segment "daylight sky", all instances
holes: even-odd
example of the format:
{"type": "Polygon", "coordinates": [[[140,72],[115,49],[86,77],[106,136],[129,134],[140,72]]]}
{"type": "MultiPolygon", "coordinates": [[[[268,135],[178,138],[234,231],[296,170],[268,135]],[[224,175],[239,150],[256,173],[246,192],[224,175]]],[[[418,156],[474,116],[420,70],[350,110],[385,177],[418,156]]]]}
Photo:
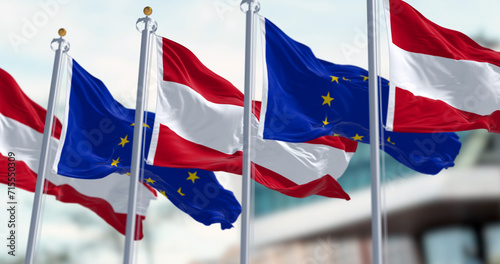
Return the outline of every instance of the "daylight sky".
{"type": "MultiPolygon", "coordinates": [[[[103,81],[116,99],[128,107],[135,107],[140,43],[140,35],[135,28],[136,19],[144,16],[142,10],[147,4],[153,8],[152,16],[158,23],[157,34],[180,43],[195,53],[204,64],[242,90],[244,77],[245,16],[240,10],[240,0],[165,0],[131,1],[105,0],[95,1],[57,0],[1,0],[0,5],[0,66],[14,77],[28,96],[43,106],[47,105],[54,55],[49,45],[52,39],[57,37],[58,28],[64,27],[68,31],[65,39],[71,43],[70,55],[92,74],[103,81]]],[[[269,19],[294,39],[311,47],[317,57],[339,64],[352,64],[367,68],[366,21],[366,0],[261,0],[261,14],[269,19]]],[[[442,0],[438,1],[424,0],[408,0],[409,3],[431,20],[442,26],[458,30],[478,40],[490,42],[500,41],[500,15],[500,0],[442,0]]],[[[163,226],[158,230],[165,232],[162,245],[155,247],[155,259],[171,260],[167,263],[188,263],[193,260],[220,257],[231,243],[238,245],[239,233],[237,229],[222,234],[218,228],[207,228],[188,219],[173,209],[180,220],[163,226]],[[205,243],[218,236],[218,243],[205,243]],[[203,246],[204,250],[193,250],[203,246]]],[[[386,35],[381,34],[381,75],[389,78],[386,39],[386,35]]],[[[224,184],[239,194],[239,180],[232,176],[221,176],[224,184]]],[[[151,82],[149,107],[152,111],[155,103],[154,75],[151,82]]],[[[168,202],[160,196],[161,205],[150,209],[158,210],[168,202]]],[[[385,21],[381,21],[381,32],[385,34],[385,21]]],[[[260,89],[260,82],[256,81],[256,89],[260,89]]],[[[0,222],[0,234],[4,225],[0,222]]],[[[260,38],[256,41],[260,46],[260,38]]]]}
{"type": "MultiPolygon", "coordinates": [[[[114,0],[92,1],[60,0],[19,1],[5,0],[1,2],[0,31],[1,41],[0,66],[12,74],[31,98],[45,106],[47,100],[54,54],[49,47],[50,41],[57,36],[57,31],[61,26],[68,30],[66,38],[71,44],[70,55],[89,71],[105,83],[117,99],[130,107],[134,107],[137,79],[140,42],[140,35],[135,28],[136,18],[143,17],[142,10],[145,5],[153,6],[153,18],[159,23],[157,34],[174,40],[190,48],[208,67],[229,80],[242,90],[244,70],[244,15],[239,9],[240,0],[181,0],[121,1],[114,0]]],[[[261,14],[274,22],[293,38],[311,47],[318,57],[338,63],[367,67],[366,39],[366,1],[314,0],[309,1],[291,0],[261,1],[261,14]]],[[[494,0],[447,0],[441,1],[407,1],[429,18],[440,25],[458,30],[472,36],[482,34],[487,38],[500,39],[499,25],[500,19],[496,12],[500,3],[494,0]]],[[[386,64],[387,59],[382,58],[382,65],[386,64]]]]}

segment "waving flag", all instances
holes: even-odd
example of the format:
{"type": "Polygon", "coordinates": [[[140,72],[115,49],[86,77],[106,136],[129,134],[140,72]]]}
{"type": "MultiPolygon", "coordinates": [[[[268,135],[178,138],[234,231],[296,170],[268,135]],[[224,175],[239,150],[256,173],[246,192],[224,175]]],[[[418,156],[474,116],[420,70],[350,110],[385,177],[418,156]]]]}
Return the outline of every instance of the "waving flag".
{"type": "MultiPolygon", "coordinates": [[[[369,105],[368,72],[361,68],[349,65],[340,65],[317,59],[309,47],[297,42],[289,37],[267,19],[261,17],[262,29],[265,39],[265,47],[267,80],[264,86],[263,107],[261,114],[260,133],[267,139],[283,140],[289,142],[303,142],[327,135],[341,136],[362,143],[369,143],[369,105]]],[[[435,174],[443,169],[454,165],[454,159],[458,155],[461,145],[456,133],[421,134],[399,133],[384,131],[381,135],[381,148],[387,153],[406,166],[419,172],[429,174],[435,174]]],[[[388,80],[380,79],[382,97],[386,103],[389,89],[388,80]]],[[[387,104],[382,102],[382,116],[386,114],[387,104]]]]}
{"type": "MultiPolygon", "coordinates": [[[[17,187],[31,192],[35,191],[38,167],[43,135],[46,110],[27,97],[9,74],[0,69],[0,166],[6,169],[9,162],[8,158],[15,158],[15,183],[17,187]]],[[[118,174],[111,174],[101,179],[91,180],[73,179],[48,172],[44,192],[50,195],[54,195],[60,202],[79,204],[90,209],[119,232],[125,235],[127,204],[122,202],[127,200],[129,184],[118,174]]],[[[142,225],[150,200],[156,199],[155,194],[141,186],[142,191],[138,203],[137,229],[139,232],[135,239],[142,238],[142,225]]],[[[61,132],[61,124],[56,118],[54,136],[50,145],[51,148],[49,162],[54,160],[61,132]]],[[[8,170],[2,169],[0,173],[0,183],[8,184],[8,170]]]]}
{"type": "MultiPolygon", "coordinates": [[[[77,178],[92,179],[104,177],[110,173],[120,173],[123,181],[128,183],[131,163],[135,110],[127,109],[114,99],[102,82],[88,73],[75,60],[70,60],[68,64],[71,85],[63,133],[55,167],[58,174],[77,178]]],[[[144,165],[144,182],[157,190],[169,199],[173,204],[196,220],[206,225],[220,223],[222,229],[231,228],[241,211],[241,207],[232,192],[224,189],[218,182],[213,172],[199,169],[187,169],[160,167],[144,165]]],[[[147,153],[155,118],[154,113],[147,113],[143,126],[145,130],[145,144],[147,153]]]]}
{"type": "MultiPolygon", "coordinates": [[[[164,38],[158,37],[159,67],[158,71],[159,77],[158,98],[155,125],[147,162],[160,166],[183,167],[198,167],[203,169],[241,174],[242,166],[243,94],[229,82],[208,69],[187,49],[179,44],[164,38]]],[[[256,181],[269,188],[294,197],[303,197],[315,194],[331,197],[350,199],[336,180],[345,170],[352,155],[357,147],[356,143],[335,137],[326,137],[303,143],[288,143],[271,140],[264,140],[256,136],[258,121],[254,117],[253,124],[254,132],[252,137],[253,161],[253,176],[256,181]]]]}
{"type": "Polygon", "coordinates": [[[404,1],[398,0],[384,0],[390,45],[390,73],[391,83],[387,121],[387,128],[394,131],[409,132],[421,132],[428,133],[446,131],[459,131],[484,128],[491,132],[500,132],[500,53],[481,46],[465,35],[459,32],[444,28],[430,21],[404,1]]]}

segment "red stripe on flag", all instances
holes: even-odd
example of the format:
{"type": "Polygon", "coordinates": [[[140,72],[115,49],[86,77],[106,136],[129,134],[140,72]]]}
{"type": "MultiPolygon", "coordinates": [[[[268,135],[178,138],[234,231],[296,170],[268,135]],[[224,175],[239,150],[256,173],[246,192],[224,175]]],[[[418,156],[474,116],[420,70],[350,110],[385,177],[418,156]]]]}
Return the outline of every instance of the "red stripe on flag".
{"type": "MultiPolygon", "coordinates": [[[[160,124],[160,135],[158,141],[158,146],[163,146],[162,148],[158,148],[155,155],[154,165],[159,166],[183,168],[184,167],[196,167],[202,169],[216,171],[223,171],[242,175],[242,152],[239,151],[233,154],[226,154],[199,144],[194,143],[179,136],[168,127],[160,124]],[[158,160],[156,157],[162,157],[158,160]]],[[[350,199],[335,179],[328,175],[303,185],[298,185],[281,175],[259,165],[253,164],[252,168],[253,172],[253,177],[256,181],[269,188],[280,192],[287,195],[299,198],[306,197],[315,194],[328,197],[341,198],[348,200],[350,199]]]]}
{"type": "MultiPolygon", "coordinates": [[[[106,200],[99,198],[86,196],[78,192],[71,186],[66,184],[58,186],[53,185],[52,183],[48,182],[48,189],[47,193],[55,196],[57,200],[66,203],[72,203],[79,204],[93,211],[105,221],[119,232],[124,235],[126,234],[126,230],[127,214],[115,213],[111,205],[106,200]]],[[[139,240],[143,238],[143,231],[142,227],[145,216],[140,215],[136,215],[136,233],[134,239],[139,240]]]]}
{"type": "MultiPolygon", "coordinates": [[[[15,160],[15,169],[16,167],[15,174],[16,188],[18,188],[32,192],[36,191],[35,190],[36,184],[36,175],[24,162],[19,160],[15,160]]],[[[7,156],[4,156],[1,152],[0,155],[0,171],[0,184],[9,184],[8,177],[9,179],[8,173],[8,169],[7,171],[9,161],[7,156]]]]}
{"type": "Polygon", "coordinates": [[[199,93],[208,101],[219,104],[230,104],[239,106],[243,106],[244,98],[243,94],[228,81],[218,75],[203,65],[201,62],[191,51],[179,44],[163,37],[163,80],[174,82],[188,86],[199,93]]]}
{"type": "Polygon", "coordinates": [[[269,188],[280,192],[286,195],[298,198],[304,198],[315,194],[318,195],[333,198],[341,198],[346,200],[350,200],[349,196],[335,179],[329,175],[326,175],[320,178],[305,184],[299,185],[276,173],[270,170],[256,164],[253,164],[253,178],[259,183],[269,188]]]}
{"type": "Polygon", "coordinates": [[[425,18],[422,14],[405,2],[400,0],[390,0],[390,17],[392,40],[394,44],[404,50],[411,52],[443,57],[458,60],[467,60],[490,63],[500,67],[500,53],[481,46],[464,34],[460,32],[442,27],[425,18]]]}
{"type": "MultiPolygon", "coordinates": [[[[93,211],[107,223],[125,236],[126,224],[126,214],[115,213],[111,205],[106,200],[99,198],[86,196],[77,191],[71,186],[66,184],[57,186],[46,179],[46,184],[44,189],[44,193],[55,196],[57,200],[66,203],[72,203],[79,204],[93,211]]],[[[35,191],[37,175],[23,161],[17,160],[15,162],[15,175],[16,187],[31,192],[35,191]]],[[[142,230],[142,222],[145,218],[145,216],[137,215],[137,227],[140,233],[136,235],[135,240],[142,239],[143,235],[142,230]]],[[[8,169],[2,169],[0,172],[0,184],[8,184],[8,169]]],[[[3,155],[0,152],[0,168],[4,168],[8,168],[8,157],[3,155]]]]}
{"type": "Polygon", "coordinates": [[[483,116],[457,109],[440,100],[428,99],[430,98],[415,95],[407,90],[396,87],[395,103],[394,127],[393,131],[398,132],[424,133],[449,132],[478,129],[487,129],[491,132],[500,133],[500,127],[496,124],[500,124],[500,111],[496,111],[487,116],[483,116]],[[419,118],[406,118],[410,116],[419,118]],[[432,105],[432,111],[428,108],[432,105]]]}
{"type": "MultiPolygon", "coordinates": [[[[0,90],[4,96],[0,96],[0,114],[15,120],[34,129],[40,133],[44,133],[44,125],[46,114],[46,110],[42,107],[30,99],[21,89],[12,76],[2,69],[0,69],[0,90]]],[[[55,119],[55,124],[56,128],[54,137],[59,139],[60,137],[62,125],[59,120],[55,119]]]]}
{"type": "Polygon", "coordinates": [[[233,154],[226,154],[205,146],[191,142],[181,137],[167,126],[160,124],[159,136],[158,141],[158,146],[163,146],[156,149],[154,164],[156,166],[183,168],[196,168],[214,171],[224,171],[237,174],[241,174],[242,171],[241,166],[242,154],[241,150],[233,154]]]}

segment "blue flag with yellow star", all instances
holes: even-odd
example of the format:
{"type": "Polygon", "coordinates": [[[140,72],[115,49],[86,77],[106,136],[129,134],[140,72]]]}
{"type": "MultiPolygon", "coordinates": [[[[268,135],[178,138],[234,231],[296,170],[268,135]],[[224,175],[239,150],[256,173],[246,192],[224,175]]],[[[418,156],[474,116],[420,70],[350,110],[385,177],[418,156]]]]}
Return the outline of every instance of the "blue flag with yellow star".
{"type": "MultiPolygon", "coordinates": [[[[361,68],[349,65],[339,65],[316,58],[310,48],[293,40],[267,19],[261,17],[262,25],[265,36],[265,60],[267,71],[267,93],[264,91],[263,108],[261,118],[261,130],[264,138],[292,142],[304,142],[326,135],[345,137],[363,143],[369,143],[369,105],[368,72],[361,68]]],[[[421,173],[436,174],[443,169],[454,165],[454,160],[458,154],[461,146],[458,135],[454,133],[442,133],[422,134],[389,132],[384,130],[381,133],[381,149],[406,166],[421,173]]],[[[387,113],[387,101],[389,89],[389,84],[387,80],[380,78],[381,104],[381,120],[387,113]]]]}
{"type": "MultiPolygon", "coordinates": [[[[129,181],[131,163],[133,132],[134,128],[135,110],[127,109],[114,99],[102,82],[85,71],[74,59],[70,63],[71,84],[66,111],[65,125],[61,139],[59,153],[59,162],[56,168],[58,174],[70,177],[89,179],[101,178],[113,173],[123,174],[123,181],[129,181]]],[[[199,222],[208,225],[215,223],[220,223],[222,229],[231,228],[241,211],[241,207],[232,192],[225,189],[218,182],[213,172],[194,168],[184,169],[160,167],[143,164],[144,174],[143,182],[152,187],[165,196],[176,206],[199,222]]],[[[145,116],[144,131],[145,136],[144,149],[147,154],[152,134],[155,114],[147,112],[145,116]]]]}

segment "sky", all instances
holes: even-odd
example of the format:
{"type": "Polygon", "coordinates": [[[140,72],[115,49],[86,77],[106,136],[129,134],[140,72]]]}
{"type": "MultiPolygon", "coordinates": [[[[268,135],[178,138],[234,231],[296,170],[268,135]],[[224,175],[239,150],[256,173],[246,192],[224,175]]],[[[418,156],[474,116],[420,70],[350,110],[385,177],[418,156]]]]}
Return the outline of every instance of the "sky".
{"type": "MultiPolygon", "coordinates": [[[[0,5],[0,66],[14,77],[28,96],[43,106],[47,105],[54,55],[49,45],[60,27],[64,27],[67,31],[65,38],[71,45],[69,55],[79,62],[85,69],[105,83],[115,98],[129,108],[135,107],[140,45],[140,34],[135,27],[137,19],[143,17],[142,9],[149,4],[153,9],[152,18],[158,22],[157,34],[180,43],[193,51],[205,65],[243,90],[245,33],[245,15],[240,10],[240,0],[165,0],[131,1],[105,0],[95,1],[57,0],[1,0],[0,5]]],[[[294,39],[311,47],[317,57],[336,63],[367,67],[366,1],[360,0],[306,0],[262,0],[259,14],[268,18],[294,39]]],[[[206,227],[191,220],[171,205],[162,196],[152,204],[148,212],[151,240],[139,246],[140,258],[145,258],[147,262],[188,263],[200,259],[216,259],[225,253],[230,246],[239,244],[239,220],[234,230],[222,231],[217,227],[206,227]]],[[[85,252],[89,257],[98,253],[104,263],[120,262],[121,256],[110,252],[119,251],[122,245],[109,238],[114,233],[90,212],[77,206],[62,204],[47,198],[44,235],[57,242],[49,243],[43,239],[48,246],[41,249],[45,252],[66,252],[70,255],[85,252]],[[96,237],[102,240],[103,246],[97,249],[88,245],[96,237]],[[75,226],[75,215],[84,219],[83,226],[75,226]]],[[[500,41],[500,15],[500,0],[443,0],[439,1],[423,0],[407,1],[428,18],[442,26],[458,30],[478,40],[500,41]]],[[[385,23],[381,20],[380,53],[381,76],[389,78],[385,23]]],[[[235,175],[217,174],[223,184],[240,196],[240,177],[235,175]]],[[[29,226],[29,221],[31,194],[22,193],[25,200],[22,218],[22,227],[27,230],[29,226]]],[[[155,74],[151,75],[148,109],[154,110],[155,100],[155,74]]],[[[259,97],[261,66],[257,64],[256,98],[259,97]]],[[[5,257],[5,250],[0,248],[0,260],[16,261],[5,257]]],[[[5,225],[0,222],[0,235],[5,225]]],[[[0,197],[7,192],[0,188],[0,197]]],[[[59,105],[59,116],[64,105],[59,105]]],[[[258,61],[262,56],[257,52],[258,61]]],[[[86,257],[81,257],[82,264],[86,257]]]]}

